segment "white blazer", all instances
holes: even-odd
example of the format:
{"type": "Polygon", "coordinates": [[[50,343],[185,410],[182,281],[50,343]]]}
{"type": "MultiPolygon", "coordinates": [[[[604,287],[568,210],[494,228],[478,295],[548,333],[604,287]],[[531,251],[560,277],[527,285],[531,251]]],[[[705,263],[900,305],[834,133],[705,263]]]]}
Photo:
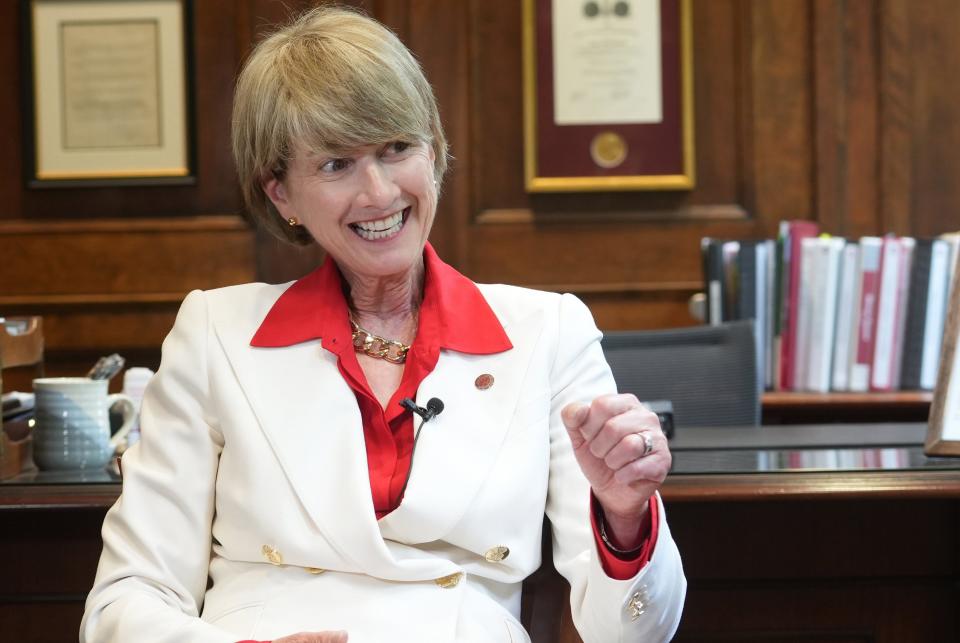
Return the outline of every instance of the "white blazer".
{"type": "Polygon", "coordinates": [[[314,340],[284,348],[253,348],[249,340],[287,285],[250,284],[188,295],[163,346],[162,363],[143,400],[141,441],[123,456],[123,493],[104,521],[102,558],[81,626],[80,642],[233,642],[247,638],[266,640],[300,631],[347,630],[351,643],[527,642],[528,636],[519,623],[521,582],[539,567],[543,512],[553,523],[555,567],[570,581],[573,619],[585,642],[669,641],[678,626],[686,585],[678,552],[660,510],[659,537],[651,560],[633,580],[609,579],[599,565],[589,519],[589,487],[577,464],[559,413],[564,405],[616,391],[599,344],[600,335],[587,308],[577,298],[499,285],[479,286],[515,348],[496,355],[469,355],[445,350],[418,390],[418,405],[438,396],[446,409],[423,427],[403,502],[378,522],[372,503],[361,418],[355,396],[338,371],[335,357],[314,340]],[[481,373],[494,376],[493,386],[481,391],[474,382],[481,373]]]}

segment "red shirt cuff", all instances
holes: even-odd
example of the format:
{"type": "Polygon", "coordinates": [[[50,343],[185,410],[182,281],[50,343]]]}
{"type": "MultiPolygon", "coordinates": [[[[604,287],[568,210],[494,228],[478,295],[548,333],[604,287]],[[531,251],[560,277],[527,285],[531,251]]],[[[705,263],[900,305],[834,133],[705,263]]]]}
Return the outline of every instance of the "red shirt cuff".
{"type": "Polygon", "coordinates": [[[606,546],[600,535],[597,514],[598,503],[595,497],[591,492],[591,523],[601,566],[605,573],[611,578],[617,580],[628,580],[634,577],[649,561],[653,553],[657,540],[659,519],[658,521],[659,508],[656,493],[649,498],[649,509],[640,527],[641,547],[636,557],[628,560],[620,559],[606,546]]]}

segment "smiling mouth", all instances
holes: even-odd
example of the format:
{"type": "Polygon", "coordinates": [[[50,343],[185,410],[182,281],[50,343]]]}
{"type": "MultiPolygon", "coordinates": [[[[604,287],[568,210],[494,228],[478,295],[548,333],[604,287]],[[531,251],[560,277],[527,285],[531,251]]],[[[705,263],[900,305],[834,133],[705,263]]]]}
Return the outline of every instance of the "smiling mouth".
{"type": "Polygon", "coordinates": [[[384,239],[392,237],[398,234],[403,227],[409,215],[411,209],[409,206],[402,210],[384,218],[376,220],[349,224],[349,226],[357,235],[366,240],[370,241],[384,239]]]}

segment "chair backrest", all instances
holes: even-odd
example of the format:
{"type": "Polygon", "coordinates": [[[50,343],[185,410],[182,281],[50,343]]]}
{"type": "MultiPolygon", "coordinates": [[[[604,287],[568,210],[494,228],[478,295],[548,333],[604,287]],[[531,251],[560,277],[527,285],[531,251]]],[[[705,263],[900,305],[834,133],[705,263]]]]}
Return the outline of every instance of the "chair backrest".
{"type": "Polygon", "coordinates": [[[633,393],[641,400],[667,400],[672,401],[675,427],[680,431],[685,426],[714,426],[757,425],[760,421],[760,382],[757,367],[753,320],[744,320],[713,326],[698,326],[663,330],[611,332],[605,334],[601,344],[620,391],[633,393]]]}

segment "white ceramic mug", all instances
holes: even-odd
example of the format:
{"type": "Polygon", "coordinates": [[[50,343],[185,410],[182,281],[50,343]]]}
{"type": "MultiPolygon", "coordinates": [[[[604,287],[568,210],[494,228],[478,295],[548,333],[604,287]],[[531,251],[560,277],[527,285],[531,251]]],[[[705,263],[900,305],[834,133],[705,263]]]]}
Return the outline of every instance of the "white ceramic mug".
{"type": "Polygon", "coordinates": [[[102,469],[111,459],[136,419],[136,408],[130,397],[120,394],[108,395],[108,380],[95,380],[83,377],[42,378],[33,380],[36,424],[33,433],[33,458],[38,467],[43,470],[102,469]],[[114,436],[110,437],[109,410],[116,403],[123,405],[123,424],[114,436]]]}

